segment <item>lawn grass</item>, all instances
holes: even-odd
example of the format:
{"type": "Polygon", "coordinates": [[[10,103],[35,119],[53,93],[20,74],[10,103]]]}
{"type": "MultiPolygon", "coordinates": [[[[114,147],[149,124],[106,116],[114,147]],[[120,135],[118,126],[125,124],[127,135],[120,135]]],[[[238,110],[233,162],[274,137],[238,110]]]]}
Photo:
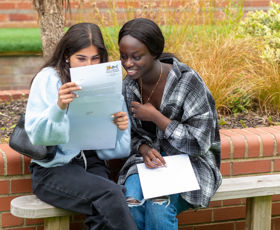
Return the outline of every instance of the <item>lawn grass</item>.
{"type": "Polygon", "coordinates": [[[7,54],[13,54],[17,53],[22,54],[20,53],[33,54],[31,53],[37,54],[42,52],[42,47],[40,35],[40,28],[0,28],[0,54],[4,55],[7,54]]]}

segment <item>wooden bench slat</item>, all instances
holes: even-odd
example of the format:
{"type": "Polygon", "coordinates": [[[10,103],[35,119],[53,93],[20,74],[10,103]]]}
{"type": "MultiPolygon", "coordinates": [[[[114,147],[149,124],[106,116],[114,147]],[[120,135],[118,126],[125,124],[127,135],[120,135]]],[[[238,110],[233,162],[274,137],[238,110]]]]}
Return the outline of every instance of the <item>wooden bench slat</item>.
{"type": "Polygon", "coordinates": [[[25,196],[17,197],[12,200],[11,203],[11,213],[15,216],[23,218],[42,218],[60,216],[68,216],[72,214],[73,214],[73,212],[55,207],[44,202],[40,200],[34,195],[27,195],[25,196]]]}
{"type": "Polygon", "coordinates": [[[254,176],[250,176],[235,178],[227,178],[223,179],[222,184],[216,193],[211,200],[214,201],[233,199],[244,198],[263,196],[273,195],[280,194],[280,174],[274,174],[270,175],[254,176]]]}

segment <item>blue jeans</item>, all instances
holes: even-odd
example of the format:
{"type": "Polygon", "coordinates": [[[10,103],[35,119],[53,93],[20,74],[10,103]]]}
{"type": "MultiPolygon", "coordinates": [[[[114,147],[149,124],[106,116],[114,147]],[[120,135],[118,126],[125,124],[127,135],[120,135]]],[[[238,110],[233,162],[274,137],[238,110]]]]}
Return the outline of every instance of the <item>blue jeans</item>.
{"type": "Polygon", "coordinates": [[[126,190],[126,198],[132,198],[138,201],[140,203],[130,203],[128,200],[128,205],[134,219],[139,230],[178,230],[178,221],[176,217],[179,213],[192,207],[192,205],[187,202],[178,194],[170,195],[165,197],[165,199],[157,198],[152,199],[144,200],[140,183],[139,174],[133,174],[127,178],[125,184],[126,190]]]}

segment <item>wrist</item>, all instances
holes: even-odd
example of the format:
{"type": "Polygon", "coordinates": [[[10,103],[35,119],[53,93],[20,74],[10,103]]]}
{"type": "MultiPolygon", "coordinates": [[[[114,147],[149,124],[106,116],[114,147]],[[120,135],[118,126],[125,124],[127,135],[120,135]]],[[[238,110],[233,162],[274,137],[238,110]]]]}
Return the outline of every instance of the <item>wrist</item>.
{"type": "Polygon", "coordinates": [[[58,100],[57,104],[58,106],[61,110],[65,110],[67,106],[66,104],[60,103],[58,100]]]}
{"type": "Polygon", "coordinates": [[[151,147],[146,144],[142,144],[142,146],[141,144],[138,150],[138,151],[143,158],[148,152],[151,148],[151,147]]]}
{"type": "Polygon", "coordinates": [[[151,115],[150,120],[151,121],[156,124],[157,124],[157,123],[161,117],[162,114],[156,109],[155,109],[151,115]]]}
{"type": "Polygon", "coordinates": [[[157,111],[152,117],[151,121],[157,125],[157,127],[158,127],[163,131],[165,131],[166,128],[171,121],[170,119],[163,115],[160,111],[156,110],[157,111]]]}

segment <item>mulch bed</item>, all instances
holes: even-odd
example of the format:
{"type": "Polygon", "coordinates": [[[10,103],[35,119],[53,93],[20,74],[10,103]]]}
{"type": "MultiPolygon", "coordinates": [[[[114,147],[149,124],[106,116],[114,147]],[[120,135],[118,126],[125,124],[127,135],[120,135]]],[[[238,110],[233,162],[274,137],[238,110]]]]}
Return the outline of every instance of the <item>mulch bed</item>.
{"type": "MultiPolygon", "coordinates": [[[[223,121],[218,128],[222,129],[242,128],[257,127],[265,127],[273,125],[280,125],[280,115],[278,114],[268,116],[260,113],[254,112],[247,112],[249,113],[244,113],[236,115],[228,114],[230,115],[219,115],[221,121],[222,119],[223,121]]],[[[17,100],[6,102],[0,102],[0,143],[7,143],[10,135],[21,114],[25,112],[26,102],[27,104],[27,99],[22,100],[17,100]]]]}

